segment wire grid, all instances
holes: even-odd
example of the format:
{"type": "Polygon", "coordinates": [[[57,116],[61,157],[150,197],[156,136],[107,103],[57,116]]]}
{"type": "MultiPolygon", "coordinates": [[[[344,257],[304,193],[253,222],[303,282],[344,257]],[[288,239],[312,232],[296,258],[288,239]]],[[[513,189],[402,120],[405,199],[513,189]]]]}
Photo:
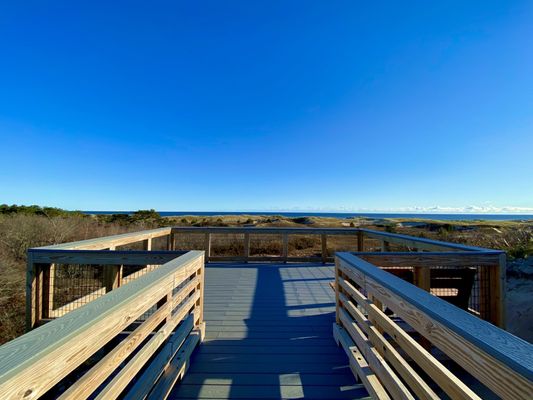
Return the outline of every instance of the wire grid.
{"type": "MultiPolygon", "coordinates": [[[[50,317],[52,318],[60,316],[93,301],[106,293],[104,278],[105,268],[110,266],[100,265],[72,264],[55,264],[50,281],[50,291],[53,304],[53,309],[50,317]]],[[[160,265],[124,265],[122,268],[122,274],[121,285],[128,283],[147,273],[157,269],[160,265]]]]}
{"type": "MultiPolygon", "coordinates": [[[[430,293],[464,310],[485,320],[490,320],[490,295],[489,272],[488,268],[480,266],[476,267],[456,267],[442,266],[442,267],[430,267],[430,293]]],[[[388,267],[384,268],[380,267],[384,270],[412,284],[416,284],[415,277],[415,272],[413,267],[388,267]]],[[[366,296],[366,290],[362,289],[366,296]]]]}
{"type": "Polygon", "coordinates": [[[68,312],[94,300],[102,295],[105,291],[103,279],[103,268],[100,266],[76,264],[56,264],[53,273],[53,279],[50,280],[50,290],[53,295],[54,310],[60,308],[65,312],[68,312]]]}
{"type": "MultiPolygon", "coordinates": [[[[320,236],[316,235],[308,235],[301,234],[297,235],[288,235],[288,256],[293,257],[307,257],[320,256],[321,252],[321,240],[320,236]]],[[[328,238],[328,245],[329,243],[329,236],[328,238]]]]}
{"type": "Polygon", "coordinates": [[[280,256],[282,251],[282,234],[254,234],[250,236],[250,256],[280,256]]]}
{"type": "Polygon", "coordinates": [[[192,250],[204,250],[205,246],[205,233],[180,233],[175,234],[175,248],[181,250],[185,251],[192,250]]]}
{"type": "MultiPolygon", "coordinates": [[[[211,244],[211,248],[210,246],[212,256],[244,256],[244,234],[213,234],[213,232],[210,236],[211,244]]],[[[203,249],[204,244],[202,242],[202,247],[199,249],[203,249]]]]}
{"type": "MultiPolygon", "coordinates": [[[[352,252],[357,250],[357,235],[327,235],[327,256],[334,256],[335,252],[339,252],[344,251],[352,252]]],[[[320,236],[317,236],[317,240],[321,241],[320,240],[320,236]]],[[[321,248],[318,253],[321,254],[321,248]]]]}

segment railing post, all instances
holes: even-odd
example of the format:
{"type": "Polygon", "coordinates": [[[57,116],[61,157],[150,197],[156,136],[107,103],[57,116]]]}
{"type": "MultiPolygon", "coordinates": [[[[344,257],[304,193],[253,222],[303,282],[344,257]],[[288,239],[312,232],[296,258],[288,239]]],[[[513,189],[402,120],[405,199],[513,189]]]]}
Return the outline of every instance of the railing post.
{"type": "Polygon", "coordinates": [[[34,263],[32,253],[28,252],[27,258],[26,307],[26,331],[30,331],[44,318],[49,318],[53,309],[54,299],[53,293],[54,287],[55,264],[42,264],[34,263]]]}
{"type": "MultiPolygon", "coordinates": [[[[431,269],[428,267],[414,267],[414,281],[416,286],[428,292],[430,292],[431,287],[430,274],[431,269]]],[[[429,352],[431,348],[431,343],[426,337],[420,337],[420,345],[429,352]]]]}
{"type": "Polygon", "coordinates": [[[200,281],[196,289],[200,291],[200,296],[196,303],[196,307],[198,307],[199,311],[199,317],[197,326],[203,324],[204,302],[204,296],[205,274],[205,260],[205,254],[201,261],[200,268],[198,269],[196,274],[200,276],[200,281]]]}
{"type": "Polygon", "coordinates": [[[414,267],[414,271],[415,285],[420,288],[424,290],[429,292],[431,283],[430,282],[430,268],[428,267],[414,267]]]}
{"type": "Polygon", "coordinates": [[[388,241],[382,240],[381,243],[381,251],[384,252],[389,252],[390,250],[390,246],[388,241]]]}
{"type": "Polygon", "coordinates": [[[205,257],[205,261],[206,263],[209,262],[211,254],[211,235],[208,231],[208,233],[205,233],[204,244],[205,257]]]}
{"type": "Polygon", "coordinates": [[[325,264],[327,260],[327,236],[326,234],[322,234],[321,237],[321,249],[322,263],[325,264]]]}
{"type": "Polygon", "coordinates": [[[357,251],[359,252],[363,252],[364,250],[364,236],[363,232],[359,230],[357,233],[357,251]]]}
{"type": "Polygon", "coordinates": [[[37,265],[33,261],[33,257],[31,252],[27,252],[27,257],[26,285],[26,332],[30,331],[35,325],[36,321],[36,311],[38,307],[38,276],[37,265]]]}
{"type": "Polygon", "coordinates": [[[244,254],[245,262],[248,262],[250,255],[250,235],[249,233],[245,233],[244,236],[244,254]]]}
{"type": "MultiPolygon", "coordinates": [[[[489,285],[489,299],[488,304],[490,309],[489,314],[490,322],[499,327],[505,329],[506,322],[505,319],[505,296],[506,274],[506,253],[499,254],[498,264],[488,267],[489,285]]],[[[482,302],[487,300],[485,299],[481,299],[482,302]]]]}
{"type": "Polygon", "coordinates": [[[340,315],[340,298],[339,294],[340,288],[339,280],[340,268],[339,261],[337,257],[335,257],[335,291],[336,313],[336,324],[340,326],[341,326],[340,315]]]}
{"type": "Polygon", "coordinates": [[[286,263],[288,258],[288,234],[284,233],[286,234],[282,234],[282,252],[281,256],[283,260],[284,263],[286,263]]]}
{"type": "Polygon", "coordinates": [[[175,249],[175,235],[172,231],[167,237],[167,250],[171,251],[175,249]]]}
{"type": "Polygon", "coordinates": [[[150,238],[143,241],[143,249],[146,251],[151,251],[152,249],[152,238],[150,238]]]}
{"type": "Polygon", "coordinates": [[[118,265],[104,265],[104,271],[103,284],[106,290],[106,293],[110,292],[114,289],[119,288],[119,278],[120,272],[119,274],[120,266],[118,265]]]}

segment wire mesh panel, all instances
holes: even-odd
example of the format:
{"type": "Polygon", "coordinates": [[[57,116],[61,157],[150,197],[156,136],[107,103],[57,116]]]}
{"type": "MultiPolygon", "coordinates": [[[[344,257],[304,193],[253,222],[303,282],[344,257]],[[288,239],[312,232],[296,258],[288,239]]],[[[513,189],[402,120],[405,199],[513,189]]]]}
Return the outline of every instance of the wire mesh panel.
{"type": "Polygon", "coordinates": [[[222,257],[227,256],[244,256],[244,234],[211,234],[211,255],[216,256],[222,257]]]}
{"type": "Polygon", "coordinates": [[[175,248],[181,250],[204,250],[205,244],[205,233],[180,233],[182,232],[175,234],[175,248]]]}
{"type": "Polygon", "coordinates": [[[48,317],[52,318],[60,316],[81,306],[92,301],[105,294],[104,275],[104,270],[101,266],[73,264],[55,264],[51,271],[51,277],[49,285],[49,289],[51,294],[49,298],[49,313],[48,317]]]}
{"type": "Polygon", "coordinates": [[[250,256],[280,256],[282,249],[282,235],[268,234],[263,235],[259,234],[250,235],[250,256]]]}
{"type": "Polygon", "coordinates": [[[42,315],[46,318],[57,318],[86,304],[91,302],[117,287],[122,286],[159,267],[159,265],[97,265],[75,264],[53,264],[44,266],[48,269],[42,274],[46,280],[42,285],[43,294],[40,305],[38,302],[35,306],[42,307],[42,315]]]}
{"type": "Polygon", "coordinates": [[[333,256],[336,252],[345,251],[352,252],[357,250],[357,235],[336,235],[335,236],[331,235],[327,237],[327,241],[328,255],[333,256]]]}

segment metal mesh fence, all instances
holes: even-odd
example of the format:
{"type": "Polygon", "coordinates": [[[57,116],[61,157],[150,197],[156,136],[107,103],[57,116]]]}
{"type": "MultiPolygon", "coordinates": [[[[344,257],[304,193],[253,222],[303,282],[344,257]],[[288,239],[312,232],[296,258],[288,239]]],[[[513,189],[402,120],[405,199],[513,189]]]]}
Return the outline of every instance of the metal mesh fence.
{"type": "Polygon", "coordinates": [[[50,267],[50,278],[45,287],[48,292],[48,300],[47,309],[43,310],[45,315],[49,318],[55,318],[61,316],[86,304],[102,296],[111,289],[128,283],[147,273],[156,269],[160,265],[127,265],[121,266],[99,265],[71,264],[55,264],[50,267]],[[109,268],[115,269],[110,274],[109,268]]]}
{"type": "MultiPolygon", "coordinates": [[[[430,267],[430,293],[468,312],[486,320],[490,319],[490,294],[489,271],[487,267],[477,266],[479,267],[430,267]]],[[[387,267],[382,269],[412,284],[417,284],[415,272],[415,268],[411,267],[387,267]]]]}

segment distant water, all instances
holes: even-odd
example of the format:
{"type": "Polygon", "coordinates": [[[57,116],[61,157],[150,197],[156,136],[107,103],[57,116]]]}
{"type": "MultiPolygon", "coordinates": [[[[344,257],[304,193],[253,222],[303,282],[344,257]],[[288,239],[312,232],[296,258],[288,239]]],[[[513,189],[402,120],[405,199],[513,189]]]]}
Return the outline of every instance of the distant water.
{"type": "MultiPolygon", "coordinates": [[[[329,213],[307,212],[215,212],[173,211],[159,212],[160,216],[184,216],[188,215],[201,216],[247,215],[268,216],[281,216],[294,218],[297,217],[309,217],[313,216],[318,217],[346,218],[363,217],[373,219],[396,218],[410,218],[440,220],[461,220],[465,221],[482,220],[493,220],[497,221],[514,220],[533,220],[533,215],[519,214],[440,214],[418,213],[329,213]]],[[[134,211],[83,211],[87,214],[101,215],[112,214],[132,214],[134,211]]]]}

